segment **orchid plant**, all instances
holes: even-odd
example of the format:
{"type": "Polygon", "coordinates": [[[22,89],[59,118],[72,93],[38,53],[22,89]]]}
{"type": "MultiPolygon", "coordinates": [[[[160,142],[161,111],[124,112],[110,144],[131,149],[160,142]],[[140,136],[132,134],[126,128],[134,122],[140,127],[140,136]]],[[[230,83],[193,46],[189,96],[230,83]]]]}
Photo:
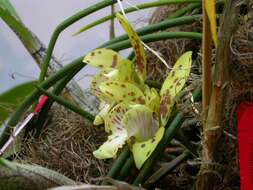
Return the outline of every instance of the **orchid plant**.
{"type": "Polygon", "coordinates": [[[96,126],[104,123],[105,131],[110,134],[106,142],[97,150],[93,152],[94,156],[99,159],[115,158],[119,149],[123,147],[127,142],[133,154],[134,160],[137,167],[139,170],[155,149],[162,138],[165,130],[165,126],[169,118],[172,109],[175,103],[175,98],[184,86],[190,73],[192,61],[192,52],[187,52],[182,55],[175,64],[162,86],[160,92],[155,89],[150,87],[144,83],[147,75],[147,63],[144,48],[142,42],[137,34],[125,18],[120,14],[116,14],[117,18],[129,37],[136,56],[136,65],[129,60],[125,59],[115,51],[108,49],[97,49],[86,55],[83,61],[93,66],[101,69],[94,77],[91,84],[91,90],[94,95],[100,99],[100,111],[93,122],[96,126]]]}

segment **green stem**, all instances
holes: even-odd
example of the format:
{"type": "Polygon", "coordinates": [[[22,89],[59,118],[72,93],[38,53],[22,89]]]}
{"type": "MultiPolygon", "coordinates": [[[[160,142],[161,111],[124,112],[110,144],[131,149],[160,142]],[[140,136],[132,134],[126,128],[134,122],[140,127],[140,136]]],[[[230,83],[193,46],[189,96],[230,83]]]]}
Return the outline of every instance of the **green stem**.
{"type": "MultiPolygon", "coordinates": [[[[9,137],[12,128],[16,126],[20,119],[35,100],[38,99],[41,94],[42,93],[38,91],[40,90],[35,89],[22,103],[15,111],[10,118],[10,119],[5,130],[0,138],[0,146],[1,148],[9,137]]],[[[80,58],[74,61],[70,64],[64,67],[59,71],[51,76],[46,80],[41,83],[40,86],[41,87],[45,89],[49,88],[59,80],[66,76],[66,73],[74,72],[77,70],[81,70],[86,64],[82,62],[82,57],[80,60],[80,58]]]]}
{"type": "MultiPolygon", "coordinates": [[[[202,35],[201,33],[193,32],[159,32],[161,33],[147,34],[149,35],[140,36],[141,40],[146,43],[162,40],[173,39],[191,39],[200,40],[202,39],[202,35]]],[[[118,42],[104,46],[105,45],[103,45],[98,48],[105,48],[117,50],[117,51],[129,48],[131,47],[131,44],[129,40],[123,40],[125,41],[118,42]]]]}
{"type": "MultiPolygon", "coordinates": [[[[195,15],[193,16],[185,16],[178,18],[171,19],[167,19],[159,23],[146,26],[145,26],[140,29],[136,30],[136,33],[140,36],[142,36],[148,34],[166,29],[180,25],[191,24],[194,22],[198,21],[202,18],[201,15],[195,15]]],[[[128,35],[126,34],[124,34],[120,36],[113,39],[108,42],[105,43],[101,46],[106,46],[114,43],[123,41],[128,39],[128,35]]]]}
{"type": "MultiPolygon", "coordinates": [[[[137,11],[144,9],[156,7],[173,4],[190,3],[199,3],[202,1],[198,0],[161,0],[157,1],[141,4],[135,6],[139,8],[137,9],[133,7],[128,8],[124,9],[125,14],[137,11]]],[[[93,27],[103,23],[110,20],[116,16],[116,12],[115,14],[109,15],[102,18],[91,23],[92,24],[87,25],[76,33],[74,35],[80,34],[81,33],[93,27]]]]}
{"type": "Polygon", "coordinates": [[[46,75],[48,68],[52,55],[56,42],[61,32],[69,26],[76,22],[82,18],[91,14],[103,8],[111,5],[117,2],[117,0],[105,0],[92,6],[79,12],[65,20],[60,24],[57,26],[52,35],[50,40],[46,55],[44,59],[40,75],[39,80],[39,82],[42,82],[44,79],[46,75]]]}
{"type": "Polygon", "coordinates": [[[196,8],[201,7],[201,3],[192,3],[194,4],[190,4],[187,6],[178,10],[174,13],[169,16],[168,19],[172,19],[183,16],[184,15],[188,12],[189,12],[195,9],[196,8]]]}
{"type": "Polygon", "coordinates": [[[107,177],[113,178],[117,178],[117,175],[120,170],[121,166],[124,165],[124,164],[129,156],[130,156],[130,151],[126,145],[123,150],[117,159],[113,164],[107,175],[107,177]]]}
{"type": "Polygon", "coordinates": [[[60,97],[48,92],[44,89],[38,86],[35,87],[39,90],[39,91],[45,95],[47,95],[49,98],[63,106],[82,116],[87,119],[91,122],[93,122],[95,118],[94,116],[89,113],[85,111],[79,107],[65,100],[61,97],[60,97]]]}
{"type": "Polygon", "coordinates": [[[116,179],[123,180],[129,175],[129,171],[134,167],[134,159],[132,153],[125,163],[120,171],[119,175],[120,176],[116,179]]]}

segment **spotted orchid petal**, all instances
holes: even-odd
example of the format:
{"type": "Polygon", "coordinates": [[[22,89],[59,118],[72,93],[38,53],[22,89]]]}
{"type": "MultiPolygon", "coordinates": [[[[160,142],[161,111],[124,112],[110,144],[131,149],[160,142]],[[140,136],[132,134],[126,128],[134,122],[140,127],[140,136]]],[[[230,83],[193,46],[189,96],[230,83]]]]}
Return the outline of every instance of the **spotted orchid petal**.
{"type": "Polygon", "coordinates": [[[123,128],[123,126],[122,121],[124,116],[128,109],[127,105],[123,103],[121,103],[112,108],[112,110],[106,115],[105,122],[105,128],[106,132],[110,132],[113,134],[109,136],[107,141],[102,145],[101,145],[99,149],[93,152],[94,156],[99,159],[104,159],[113,158],[116,156],[117,152],[125,143],[128,138],[127,131],[127,130],[123,128]]]}
{"type": "Polygon", "coordinates": [[[110,80],[110,79],[113,80],[117,78],[118,76],[118,70],[116,69],[110,68],[107,68],[100,70],[93,78],[91,82],[91,87],[90,85],[91,91],[92,93],[101,100],[101,99],[103,100],[107,99],[105,100],[109,101],[102,93],[99,88],[99,85],[105,81],[110,80]]]}
{"type": "Polygon", "coordinates": [[[147,70],[146,68],[147,62],[143,45],[142,44],[141,40],[138,35],[126,19],[119,13],[117,13],[116,16],[119,21],[121,25],[124,29],[128,35],[133,48],[136,55],[137,71],[140,76],[141,76],[142,80],[146,80],[147,70]]]}
{"type": "Polygon", "coordinates": [[[131,108],[125,114],[122,122],[124,127],[127,131],[129,139],[131,137],[135,137],[136,142],[137,141],[145,141],[154,136],[159,127],[159,120],[153,115],[153,111],[151,110],[147,107],[143,105],[134,105],[129,107],[131,108]]]}
{"type": "Polygon", "coordinates": [[[136,78],[135,80],[135,73],[136,75],[134,65],[130,60],[125,59],[121,61],[118,68],[119,72],[119,78],[118,76],[119,81],[124,82],[135,82],[136,78]]]}
{"type": "Polygon", "coordinates": [[[99,86],[101,83],[107,80],[112,79],[116,79],[118,76],[118,70],[116,69],[110,68],[106,68],[101,70],[93,77],[93,79],[91,83],[91,91],[94,95],[100,99],[100,104],[99,108],[100,112],[97,114],[93,123],[95,125],[100,125],[104,123],[104,118],[114,104],[114,102],[104,94],[100,91],[99,86]]]}
{"type": "Polygon", "coordinates": [[[108,113],[112,108],[114,104],[109,104],[103,101],[101,102],[100,103],[99,109],[100,111],[96,116],[93,123],[95,125],[100,125],[104,123],[105,118],[108,113]]]}
{"type": "Polygon", "coordinates": [[[123,119],[125,114],[128,110],[129,109],[128,105],[124,104],[125,103],[122,103],[118,104],[114,107],[111,110],[106,116],[105,119],[105,129],[107,133],[111,132],[114,133],[123,129],[123,119]]]}
{"type": "Polygon", "coordinates": [[[185,84],[188,79],[190,73],[192,62],[192,52],[188,52],[184,53],[177,61],[162,86],[160,93],[161,97],[160,110],[162,126],[165,126],[169,118],[169,116],[173,107],[175,102],[175,98],[180,91],[181,91],[185,84]]]}
{"type": "Polygon", "coordinates": [[[115,158],[119,149],[122,148],[125,143],[127,139],[127,134],[126,130],[121,130],[123,131],[118,131],[109,136],[107,141],[102,145],[100,146],[98,150],[94,151],[93,154],[96,158],[100,159],[104,159],[115,158]]]}
{"type": "Polygon", "coordinates": [[[137,86],[143,91],[144,91],[146,86],[143,80],[140,78],[135,69],[135,67],[132,61],[125,59],[119,63],[118,70],[118,80],[122,82],[129,82],[136,85],[137,86]]]}
{"type": "Polygon", "coordinates": [[[147,85],[144,92],[146,100],[146,106],[150,108],[153,111],[158,114],[159,113],[160,103],[160,96],[156,89],[152,88],[149,88],[147,85]]]}
{"type": "Polygon", "coordinates": [[[108,97],[112,98],[111,99],[111,101],[115,101],[117,103],[123,102],[125,103],[129,103],[131,102],[141,104],[145,104],[145,97],[142,91],[135,85],[131,83],[127,82],[123,82],[112,80],[108,80],[108,81],[101,83],[101,85],[99,87],[100,91],[108,97]]]}
{"type": "Polygon", "coordinates": [[[116,68],[121,60],[123,59],[118,53],[114,51],[109,49],[101,48],[102,49],[98,49],[94,50],[86,55],[83,60],[83,62],[84,62],[98,68],[116,68]]]}
{"type": "Polygon", "coordinates": [[[153,138],[150,139],[146,141],[142,142],[135,142],[132,147],[133,156],[134,158],[135,164],[138,169],[140,169],[145,162],[150,156],[157,146],[161,140],[164,134],[165,129],[163,128],[165,127],[160,127],[159,129],[153,137],[153,138]]]}

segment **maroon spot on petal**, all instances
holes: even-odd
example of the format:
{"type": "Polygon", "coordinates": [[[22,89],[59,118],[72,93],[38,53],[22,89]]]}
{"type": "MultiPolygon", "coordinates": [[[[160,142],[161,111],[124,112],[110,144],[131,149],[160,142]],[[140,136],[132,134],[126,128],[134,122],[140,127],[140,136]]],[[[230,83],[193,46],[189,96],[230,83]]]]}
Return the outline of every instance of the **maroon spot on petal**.
{"type": "Polygon", "coordinates": [[[125,84],[121,84],[122,89],[123,88],[126,88],[126,85],[125,84]]]}
{"type": "Polygon", "coordinates": [[[168,110],[167,107],[168,106],[162,105],[160,107],[160,113],[162,117],[166,117],[165,116],[168,110]]]}
{"type": "Polygon", "coordinates": [[[114,117],[112,121],[115,125],[116,124],[120,125],[121,124],[120,121],[115,118],[114,117]]]}
{"type": "Polygon", "coordinates": [[[95,52],[93,52],[92,51],[91,56],[95,56],[95,52]]]}
{"type": "Polygon", "coordinates": [[[175,71],[172,71],[172,77],[176,76],[175,75],[175,71]]]}
{"type": "Polygon", "coordinates": [[[103,53],[99,50],[98,53],[99,54],[103,53]]]}
{"type": "Polygon", "coordinates": [[[167,107],[170,103],[171,105],[171,97],[169,93],[165,93],[167,94],[164,94],[161,100],[160,111],[161,116],[164,117],[165,117],[168,111],[168,107],[167,107]]]}
{"type": "Polygon", "coordinates": [[[113,59],[111,67],[113,68],[116,67],[118,59],[118,56],[117,55],[113,55],[113,59]]]}
{"type": "Polygon", "coordinates": [[[118,120],[122,120],[121,119],[117,114],[116,117],[118,120]]]}
{"type": "Polygon", "coordinates": [[[145,144],[141,144],[141,148],[144,148],[146,145],[145,144]]]}
{"type": "Polygon", "coordinates": [[[105,67],[102,65],[101,65],[97,65],[101,68],[105,67]]]}
{"type": "Polygon", "coordinates": [[[137,66],[138,70],[139,70],[143,73],[145,68],[144,61],[144,60],[141,54],[140,46],[138,42],[135,42],[136,44],[135,43],[134,47],[136,54],[136,58],[137,66]]]}
{"type": "Polygon", "coordinates": [[[177,78],[176,79],[175,78],[173,82],[176,83],[178,83],[176,82],[180,79],[177,78]]]}
{"type": "Polygon", "coordinates": [[[110,94],[110,92],[109,91],[105,91],[105,93],[110,94]]]}
{"type": "Polygon", "coordinates": [[[138,102],[141,104],[145,104],[145,99],[142,99],[144,98],[140,96],[140,97],[137,98],[138,102]]]}
{"type": "Polygon", "coordinates": [[[154,137],[153,139],[152,137],[151,143],[154,143],[155,141],[154,137]]]}

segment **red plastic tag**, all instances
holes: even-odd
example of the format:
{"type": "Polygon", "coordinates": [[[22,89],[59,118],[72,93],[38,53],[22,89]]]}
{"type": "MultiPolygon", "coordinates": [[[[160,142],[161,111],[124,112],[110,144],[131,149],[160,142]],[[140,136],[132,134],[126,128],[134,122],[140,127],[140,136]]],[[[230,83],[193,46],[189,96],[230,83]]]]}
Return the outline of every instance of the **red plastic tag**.
{"type": "Polygon", "coordinates": [[[240,190],[253,190],[253,103],[245,102],[244,102],[239,105],[237,109],[238,131],[239,153],[240,172],[241,186],[240,190]]]}

